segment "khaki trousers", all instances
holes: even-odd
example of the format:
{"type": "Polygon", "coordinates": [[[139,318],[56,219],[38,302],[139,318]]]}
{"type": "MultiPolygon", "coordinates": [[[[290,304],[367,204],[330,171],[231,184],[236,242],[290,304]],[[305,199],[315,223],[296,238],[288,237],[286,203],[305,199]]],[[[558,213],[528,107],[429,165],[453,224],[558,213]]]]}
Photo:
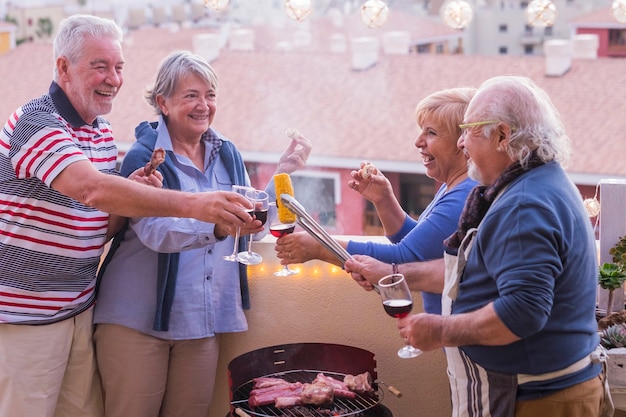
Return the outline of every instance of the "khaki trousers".
{"type": "Polygon", "coordinates": [[[600,411],[603,403],[604,395],[604,387],[601,373],[601,375],[595,378],[562,390],[543,398],[516,402],[515,417],[595,417],[600,416],[600,411]]]}
{"type": "Polygon", "coordinates": [[[26,325],[0,324],[0,417],[103,417],[101,393],[92,340],[92,308],[74,317],[57,323],[44,325],[26,325]]]}
{"type": "Polygon", "coordinates": [[[95,333],[96,353],[101,374],[105,401],[105,413],[107,417],[207,417],[212,397],[218,358],[219,348],[217,337],[188,340],[169,340],[153,337],[123,326],[112,324],[97,324],[95,333]]]}

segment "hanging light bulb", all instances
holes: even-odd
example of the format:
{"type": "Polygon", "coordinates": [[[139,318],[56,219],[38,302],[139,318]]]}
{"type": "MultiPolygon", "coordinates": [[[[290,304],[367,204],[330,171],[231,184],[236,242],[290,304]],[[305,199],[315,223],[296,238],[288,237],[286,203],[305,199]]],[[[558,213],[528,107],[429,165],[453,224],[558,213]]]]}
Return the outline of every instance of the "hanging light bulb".
{"type": "Polygon", "coordinates": [[[441,10],[441,14],[445,24],[454,29],[463,29],[469,24],[473,17],[473,11],[471,6],[466,0],[451,0],[444,4],[441,10]]]}
{"type": "Polygon", "coordinates": [[[548,0],[533,0],[528,5],[526,11],[527,23],[533,27],[545,28],[554,24],[556,17],[556,7],[552,1],[548,0]]]}
{"type": "Polygon", "coordinates": [[[361,19],[368,27],[372,28],[376,28],[380,27],[385,24],[388,18],[389,12],[388,7],[386,3],[380,0],[368,0],[362,5],[361,10],[361,19]]]}
{"type": "Polygon", "coordinates": [[[612,12],[614,16],[617,21],[623,24],[626,24],[626,0],[614,0],[612,6],[612,12]]]}
{"type": "Polygon", "coordinates": [[[586,211],[590,218],[591,217],[596,217],[600,212],[600,204],[596,197],[592,198],[588,198],[583,201],[584,206],[586,211]]]}
{"type": "Polygon", "coordinates": [[[312,7],[311,0],[285,0],[284,6],[288,18],[295,20],[300,21],[304,20],[312,11],[312,7]]]}
{"type": "Polygon", "coordinates": [[[228,6],[229,0],[203,0],[204,6],[208,8],[210,7],[211,8],[217,11],[220,11],[224,9],[228,6]]]}

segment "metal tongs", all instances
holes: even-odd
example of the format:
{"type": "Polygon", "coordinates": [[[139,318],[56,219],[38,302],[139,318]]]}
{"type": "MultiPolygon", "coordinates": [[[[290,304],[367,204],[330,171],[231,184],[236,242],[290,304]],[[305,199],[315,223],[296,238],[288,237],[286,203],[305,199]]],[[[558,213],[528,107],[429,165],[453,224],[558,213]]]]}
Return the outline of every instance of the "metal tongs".
{"type": "Polygon", "coordinates": [[[288,194],[281,194],[280,196],[282,204],[295,214],[297,219],[297,223],[312,236],[317,239],[320,243],[340,260],[343,266],[348,259],[351,259],[351,255],[335,240],[309,215],[301,204],[292,196],[288,194]]]}

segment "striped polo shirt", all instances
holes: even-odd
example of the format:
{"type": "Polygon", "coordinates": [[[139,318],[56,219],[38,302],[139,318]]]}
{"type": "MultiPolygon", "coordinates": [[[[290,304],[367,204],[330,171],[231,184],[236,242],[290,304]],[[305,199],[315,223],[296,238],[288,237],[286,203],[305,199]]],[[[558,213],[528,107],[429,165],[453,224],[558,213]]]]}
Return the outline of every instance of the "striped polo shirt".
{"type": "Polygon", "coordinates": [[[11,114],[0,135],[0,323],[41,324],[53,323],[76,315],[91,306],[94,300],[96,273],[104,246],[108,220],[108,214],[87,206],[54,190],[50,186],[54,179],[69,165],[77,161],[88,160],[101,172],[115,174],[117,152],[109,123],[99,116],[92,125],[83,121],[59,86],[53,82],[48,93],[27,103],[11,114]]]}

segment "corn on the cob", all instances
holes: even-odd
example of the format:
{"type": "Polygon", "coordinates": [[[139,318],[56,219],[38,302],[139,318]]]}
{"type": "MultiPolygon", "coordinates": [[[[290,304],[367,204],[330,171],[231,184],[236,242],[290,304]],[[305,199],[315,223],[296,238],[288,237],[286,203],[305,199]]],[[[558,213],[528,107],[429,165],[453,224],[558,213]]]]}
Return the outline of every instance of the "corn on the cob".
{"type": "Polygon", "coordinates": [[[280,197],[282,193],[283,194],[287,194],[291,196],[294,196],[293,188],[291,182],[289,174],[285,173],[282,173],[274,175],[274,182],[276,195],[277,205],[277,211],[279,219],[283,223],[293,223],[296,221],[296,217],[294,213],[284,206],[280,197]]]}

